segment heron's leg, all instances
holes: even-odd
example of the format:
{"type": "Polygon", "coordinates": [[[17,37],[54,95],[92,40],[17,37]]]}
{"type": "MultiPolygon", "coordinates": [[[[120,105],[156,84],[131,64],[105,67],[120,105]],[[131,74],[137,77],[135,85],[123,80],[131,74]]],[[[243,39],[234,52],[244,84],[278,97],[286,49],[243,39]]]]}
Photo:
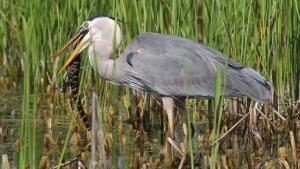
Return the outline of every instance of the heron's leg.
{"type": "Polygon", "coordinates": [[[183,134],[183,143],[180,143],[180,148],[181,149],[177,150],[182,156],[182,158],[180,164],[178,168],[179,169],[183,168],[183,166],[185,162],[187,157],[186,155],[187,155],[188,137],[188,132],[186,123],[187,125],[188,123],[186,110],[185,103],[185,98],[175,98],[175,106],[180,115],[182,124],[183,134]]]}
{"type": "Polygon", "coordinates": [[[171,138],[174,139],[174,130],[173,115],[174,103],[174,99],[170,97],[162,97],[162,99],[163,107],[167,114],[168,118],[169,131],[170,135],[171,138]]]}
{"type": "MultiPolygon", "coordinates": [[[[164,97],[162,98],[163,106],[164,110],[167,112],[168,118],[169,127],[170,137],[167,138],[166,153],[167,153],[166,160],[167,167],[172,168],[173,157],[172,154],[173,154],[172,147],[182,155],[182,159],[179,168],[182,168],[183,163],[185,162],[186,156],[186,150],[185,148],[181,148],[181,150],[174,140],[174,129],[173,116],[174,106],[176,106],[177,110],[183,115],[182,117],[186,116],[185,115],[185,99],[176,98],[174,99],[170,97],[164,97]]],[[[186,118],[183,118],[183,126],[187,126],[185,124],[186,118]]],[[[185,145],[187,141],[184,141],[184,143],[185,145]]]]}
{"type": "Polygon", "coordinates": [[[186,112],[185,99],[186,98],[175,98],[174,101],[175,106],[177,109],[177,110],[180,114],[182,125],[186,125],[190,127],[191,127],[191,128],[192,132],[191,130],[192,135],[194,134],[195,130],[192,122],[188,122],[188,113],[190,112],[186,112]]]}
{"type": "Polygon", "coordinates": [[[169,135],[168,139],[167,137],[165,156],[165,161],[167,168],[173,168],[173,151],[171,145],[171,144],[168,140],[169,137],[173,138],[169,140],[175,139],[174,138],[174,130],[173,115],[174,103],[174,99],[170,97],[162,97],[162,100],[163,108],[166,112],[168,117],[169,135]]]}

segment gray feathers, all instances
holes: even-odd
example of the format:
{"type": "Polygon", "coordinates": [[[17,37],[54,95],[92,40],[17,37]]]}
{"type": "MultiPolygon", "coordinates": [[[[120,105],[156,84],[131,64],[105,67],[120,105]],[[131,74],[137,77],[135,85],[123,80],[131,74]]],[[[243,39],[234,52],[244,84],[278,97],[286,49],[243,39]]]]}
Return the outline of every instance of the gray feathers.
{"type": "Polygon", "coordinates": [[[228,96],[248,96],[258,101],[265,101],[271,99],[271,88],[264,78],[258,73],[251,68],[247,68],[242,65],[226,57],[221,53],[213,49],[206,46],[184,38],[154,33],[142,33],[134,39],[121,56],[116,61],[118,76],[118,81],[133,88],[146,91],[155,92],[163,96],[194,97],[200,97],[205,98],[214,96],[216,67],[220,66],[222,72],[224,72],[224,65],[228,59],[228,69],[226,89],[223,95],[228,96]]]}

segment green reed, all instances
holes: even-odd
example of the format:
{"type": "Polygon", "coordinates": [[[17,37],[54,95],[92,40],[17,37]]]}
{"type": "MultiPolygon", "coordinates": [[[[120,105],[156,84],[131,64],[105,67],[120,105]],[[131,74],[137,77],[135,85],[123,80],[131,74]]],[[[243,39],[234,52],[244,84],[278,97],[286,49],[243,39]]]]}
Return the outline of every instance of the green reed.
{"type": "MultiPolygon", "coordinates": [[[[279,96],[280,102],[284,101],[283,98],[295,100],[299,97],[299,69],[299,53],[300,31],[299,2],[291,0],[287,1],[273,1],[269,0],[265,1],[254,0],[246,1],[224,1],[214,0],[212,1],[204,0],[203,6],[204,38],[204,43],[221,51],[228,56],[245,65],[253,68],[261,73],[274,87],[275,93],[279,96]]],[[[211,163],[211,167],[215,169],[215,164],[211,163]]]]}
{"type": "MultiPolygon", "coordinates": [[[[27,163],[34,167],[37,163],[36,149],[40,143],[36,141],[36,125],[39,115],[38,103],[40,99],[39,95],[45,93],[47,85],[51,85],[54,93],[57,85],[62,83],[64,75],[57,75],[58,71],[63,62],[63,58],[57,59],[51,58],[52,54],[64,44],[78,29],[80,24],[88,17],[99,13],[111,15],[126,22],[119,24],[124,34],[124,39],[121,46],[123,50],[133,37],[141,32],[150,31],[182,36],[194,40],[199,40],[201,36],[199,31],[203,29],[203,43],[221,51],[228,56],[247,66],[252,67],[268,79],[275,88],[276,93],[282,98],[297,99],[299,95],[300,69],[300,3],[296,0],[268,0],[264,1],[256,0],[243,1],[197,0],[176,1],[168,0],[163,1],[151,0],[138,0],[128,1],[124,0],[102,1],[91,0],[75,1],[70,0],[64,1],[56,1],[20,0],[16,2],[4,0],[0,2],[0,66],[3,70],[0,75],[9,77],[23,86],[23,111],[21,132],[22,143],[20,163],[20,168],[24,168],[27,163]],[[197,25],[199,18],[203,21],[203,25],[197,25]]],[[[107,85],[111,85],[106,83],[99,89],[99,77],[96,71],[90,67],[85,56],[81,81],[80,94],[89,86],[100,95],[101,111],[114,100],[119,99],[119,87],[112,87],[110,91],[105,91],[107,85]],[[110,92],[110,100],[105,100],[105,92],[110,92]]],[[[127,107],[130,107],[130,90],[126,88],[127,107]]],[[[55,94],[56,104],[62,104],[66,101],[55,94]]],[[[192,138],[190,138],[190,153],[192,150],[192,138]]],[[[194,111],[191,119],[192,123],[196,111],[194,111]]]]}
{"type": "Polygon", "coordinates": [[[209,1],[204,0],[204,5],[204,43],[216,48],[237,61],[258,71],[269,80],[274,87],[277,94],[281,97],[296,99],[299,97],[299,76],[296,74],[300,71],[299,60],[299,37],[300,33],[299,2],[294,0],[285,1],[275,0],[260,1],[258,0],[225,2],[217,0],[209,1]]]}
{"type": "Polygon", "coordinates": [[[219,65],[217,68],[216,74],[215,85],[214,105],[215,109],[214,116],[215,117],[213,125],[213,143],[212,147],[211,154],[210,168],[215,169],[216,167],[217,160],[218,156],[219,145],[218,141],[216,144],[215,142],[219,137],[219,135],[221,127],[221,122],[222,112],[221,108],[222,102],[222,84],[221,69],[219,65]]]}

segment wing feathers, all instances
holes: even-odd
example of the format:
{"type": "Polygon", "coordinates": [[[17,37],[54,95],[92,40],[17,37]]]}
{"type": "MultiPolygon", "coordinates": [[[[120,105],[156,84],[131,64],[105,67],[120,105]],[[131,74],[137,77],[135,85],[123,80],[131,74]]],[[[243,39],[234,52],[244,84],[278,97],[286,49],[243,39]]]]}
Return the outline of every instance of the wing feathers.
{"type": "Polygon", "coordinates": [[[187,39],[173,36],[153,33],[143,33],[135,38],[131,44],[126,49],[124,53],[118,60],[120,66],[123,72],[122,80],[128,85],[137,89],[156,92],[161,95],[174,96],[214,97],[214,91],[216,68],[218,64],[223,72],[226,61],[228,59],[228,71],[226,88],[224,96],[240,96],[245,95],[257,100],[267,101],[271,96],[270,86],[262,76],[251,68],[247,68],[240,64],[226,57],[221,53],[214,49],[187,39]],[[136,49],[144,49],[135,54],[136,49]]]}

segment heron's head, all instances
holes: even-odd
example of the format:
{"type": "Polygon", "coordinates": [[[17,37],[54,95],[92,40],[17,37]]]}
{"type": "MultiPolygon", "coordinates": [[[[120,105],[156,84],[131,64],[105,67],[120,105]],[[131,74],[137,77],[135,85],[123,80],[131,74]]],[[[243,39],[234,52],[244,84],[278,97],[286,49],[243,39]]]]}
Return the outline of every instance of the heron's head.
{"type": "Polygon", "coordinates": [[[102,55],[109,58],[112,54],[114,48],[118,48],[121,40],[121,32],[119,27],[115,19],[111,17],[103,16],[96,16],[84,21],[80,27],[79,32],[74,35],[65,45],[65,46],[56,53],[54,57],[58,56],[69,47],[73,46],[74,48],[61,70],[61,71],[65,69],[82,51],[88,47],[90,47],[89,57],[92,64],[94,52],[92,51],[96,51],[102,55]]]}

